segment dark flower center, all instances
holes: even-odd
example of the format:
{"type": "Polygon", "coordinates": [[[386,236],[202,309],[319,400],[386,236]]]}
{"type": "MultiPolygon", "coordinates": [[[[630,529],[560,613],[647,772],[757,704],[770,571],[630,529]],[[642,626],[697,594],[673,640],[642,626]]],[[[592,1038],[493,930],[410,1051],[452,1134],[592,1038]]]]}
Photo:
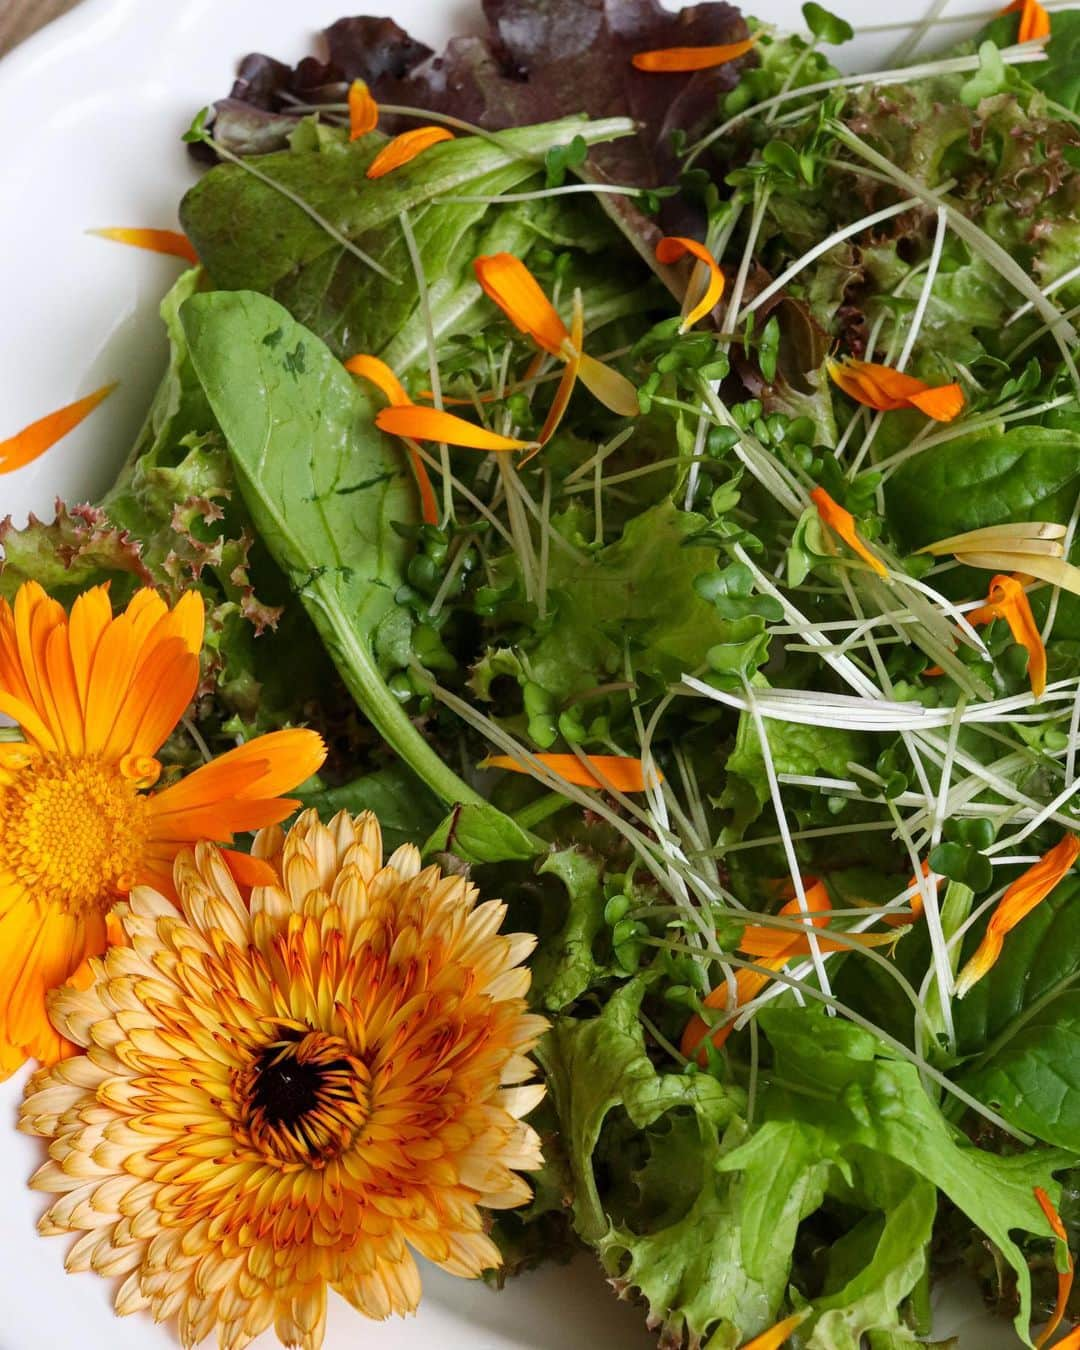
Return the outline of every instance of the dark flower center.
{"type": "Polygon", "coordinates": [[[268,1047],[259,1058],[254,1078],[253,1106],[262,1112],[269,1124],[291,1127],[316,1108],[320,1099],[320,1091],[329,1073],[348,1073],[348,1065],[343,1059],[327,1064],[299,1061],[292,1054],[277,1047],[268,1047]]]}

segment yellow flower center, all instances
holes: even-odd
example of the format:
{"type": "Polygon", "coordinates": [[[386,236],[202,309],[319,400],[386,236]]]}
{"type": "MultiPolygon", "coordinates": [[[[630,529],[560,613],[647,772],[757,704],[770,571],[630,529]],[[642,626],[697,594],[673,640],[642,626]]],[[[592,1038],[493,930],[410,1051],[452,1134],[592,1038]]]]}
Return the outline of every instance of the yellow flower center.
{"type": "Polygon", "coordinates": [[[6,864],[31,895],[43,906],[54,905],[77,915],[96,908],[104,910],[132,886],[149,825],[146,800],[138,792],[139,785],[156,777],[154,761],[113,763],[94,756],[52,755],[29,758],[27,765],[0,784],[0,834],[3,838],[6,864]]]}
{"type": "Polygon", "coordinates": [[[319,1168],[348,1150],[370,1117],[370,1075],[367,1067],[341,1038],[318,1031],[303,1032],[283,1027],[281,1038],[256,1050],[248,1064],[234,1075],[234,1090],[240,1118],[234,1121],[234,1134],[243,1143],[251,1145],[271,1161],[287,1166],[305,1165],[319,1168]]]}

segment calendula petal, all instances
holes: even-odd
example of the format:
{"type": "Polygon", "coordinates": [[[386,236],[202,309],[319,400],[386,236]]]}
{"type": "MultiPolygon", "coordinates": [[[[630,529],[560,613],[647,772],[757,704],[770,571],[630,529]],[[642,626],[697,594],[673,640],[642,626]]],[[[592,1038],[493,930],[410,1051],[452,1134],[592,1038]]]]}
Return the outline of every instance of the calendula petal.
{"type": "Polygon", "coordinates": [[[963,998],[977,982],[986,975],[1001,954],[1004,937],[1044,899],[1048,896],[1071,869],[1080,851],[1080,840],[1074,834],[1066,834],[1061,840],[1009,886],[990,920],[983,939],[959,975],[956,987],[956,998],[963,998]]]}
{"type": "Polygon", "coordinates": [[[929,553],[936,556],[963,550],[989,550],[1009,552],[1023,552],[1028,550],[1047,553],[1051,556],[1063,556],[1064,548],[1063,541],[1068,532],[1066,526],[1053,522],[1017,522],[984,527],[941,539],[919,549],[917,553],[929,553]]]}
{"type": "Polygon", "coordinates": [[[11,472],[32,462],[81,423],[118,386],[113,381],[90,394],[37,420],[6,440],[0,442],[0,474],[11,472]]]}
{"type": "Polygon", "coordinates": [[[963,552],[956,552],[957,560],[969,566],[1001,573],[1022,573],[1044,581],[1080,596],[1080,569],[1060,558],[1029,553],[991,552],[963,552]]]}
{"type": "Polygon", "coordinates": [[[392,139],[376,156],[366,171],[367,179],[378,179],[404,166],[431,147],[439,143],[453,139],[453,133],[445,127],[433,126],[422,126],[400,134],[392,139]]]}
{"type": "Polygon", "coordinates": [[[538,438],[541,447],[547,444],[557,429],[565,413],[578,378],[583,354],[584,314],[581,293],[575,290],[570,339],[574,354],[567,360],[553,400],[538,438]]]}
{"type": "Polygon", "coordinates": [[[803,1321],[810,1315],[810,1310],[806,1309],[793,1314],[745,1344],[741,1350],[779,1350],[803,1321]]]}
{"type": "Polygon", "coordinates": [[[1028,672],[1033,693],[1038,697],[1045,691],[1047,671],[1047,656],[1039,628],[1035,621],[1028,598],[1021,583],[1013,576],[998,575],[992,579],[987,606],[969,616],[973,624],[988,622],[993,618],[1002,618],[1006,621],[1015,642],[1026,649],[1029,657],[1028,672]]]}
{"type": "Polygon", "coordinates": [[[497,434],[445,411],[410,404],[406,406],[391,406],[380,411],[375,420],[377,427],[391,434],[420,441],[430,441],[479,450],[500,452],[534,448],[536,444],[497,434]]]}
{"type": "Polygon", "coordinates": [[[507,316],[516,327],[549,354],[568,360],[569,353],[563,349],[570,336],[563,321],[528,268],[515,256],[506,252],[477,257],[473,264],[475,275],[483,291],[507,316]]]}
{"type": "Polygon", "coordinates": [[[888,571],[884,564],[860,538],[852,515],[829,495],[824,488],[818,487],[813,490],[810,495],[822,521],[841,537],[847,546],[861,558],[880,576],[887,577],[888,571]]]}
{"type": "Polygon", "coordinates": [[[634,54],[631,62],[637,70],[653,73],[685,73],[714,68],[737,59],[751,50],[757,41],[756,35],[745,40],[727,44],[707,46],[677,47],[650,50],[634,54]]]}
{"type": "Polygon", "coordinates": [[[159,253],[178,257],[192,264],[198,264],[199,259],[192,243],[183,233],[167,229],[112,227],[89,229],[90,234],[127,245],[159,253]]]}
{"type": "Polygon", "coordinates": [[[1074,1277],[1074,1264],[1068,1241],[1068,1234],[1056,1208],[1043,1188],[1034,1187],[1035,1197],[1057,1239],[1057,1299],[1054,1311],[1035,1342],[1037,1350],[1041,1350],[1052,1338],[1062,1320],[1068,1305],[1074,1277]]]}
{"type": "Polygon", "coordinates": [[[379,116],[378,104],[372,96],[365,80],[357,78],[350,85],[347,98],[349,116],[350,142],[376,129],[379,116]]]}
{"type": "Polygon", "coordinates": [[[579,378],[596,398],[617,416],[636,417],[640,410],[636,388],[627,378],[607,364],[583,352],[579,369],[579,378]]]}
{"type": "Polygon", "coordinates": [[[415,447],[409,446],[410,461],[416,481],[421,501],[422,518],[426,524],[438,525],[439,520],[439,509],[437,499],[426,465],[415,447]]]}
{"type": "MultiPolygon", "coordinates": [[[[569,783],[584,787],[599,789],[609,786],[623,792],[641,792],[663,781],[663,775],[656,769],[646,778],[643,761],[637,758],[605,755],[590,756],[588,766],[574,754],[542,753],[533,757],[569,783]]],[[[483,760],[481,767],[499,768],[518,773],[531,773],[529,766],[506,755],[496,755],[483,760]]]]}
{"type": "Polygon", "coordinates": [[[655,255],[658,261],[666,265],[677,262],[688,253],[707,269],[707,278],[703,294],[698,301],[685,317],[679,331],[684,332],[710,313],[723,295],[725,284],[724,274],[711,252],[702,244],[691,238],[679,236],[665,236],[656,244],[655,255]]]}
{"type": "Polygon", "coordinates": [[[376,385],[391,405],[403,407],[412,406],[412,401],[396,375],[385,362],[376,357],[365,354],[357,354],[347,359],[344,363],[346,369],[376,385]]]}
{"type": "Polygon", "coordinates": [[[915,407],[936,420],[946,422],[953,420],[965,406],[963,394],[958,384],[931,386],[916,378],[887,365],[846,358],[840,361],[830,360],[826,364],[829,376],[849,397],[878,411],[893,411],[908,407],[915,407]]]}
{"type": "Polygon", "coordinates": [[[1051,22],[1049,14],[1038,0],[1014,0],[1000,12],[1001,15],[1020,13],[1020,21],[1016,40],[1021,43],[1051,36],[1051,22]]]}

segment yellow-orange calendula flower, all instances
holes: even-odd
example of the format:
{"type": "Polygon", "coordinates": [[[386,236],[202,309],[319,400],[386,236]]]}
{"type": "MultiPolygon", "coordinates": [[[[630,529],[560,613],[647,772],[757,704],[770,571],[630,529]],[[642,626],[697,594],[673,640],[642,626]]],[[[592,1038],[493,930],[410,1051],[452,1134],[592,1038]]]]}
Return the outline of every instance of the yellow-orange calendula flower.
{"type": "Polygon", "coordinates": [[[147,228],[107,227],[88,230],[90,234],[112,241],[154,252],[177,257],[193,265],[198,264],[199,258],[190,240],[181,232],[167,229],[147,228]]]}
{"type": "Polygon", "coordinates": [[[1020,13],[1020,20],[1017,41],[1021,43],[1051,36],[1051,21],[1048,12],[1037,0],[1014,0],[999,12],[1003,15],[1020,13]]]}
{"type": "Polygon", "coordinates": [[[431,125],[418,127],[395,136],[377,154],[366,171],[367,179],[378,179],[404,166],[435,144],[454,139],[453,133],[445,127],[431,125]]]}
{"type": "Polygon", "coordinates": [[[1035,621],[1027,595],[1022,584],[1016,577],[999,575],[992,579],[986,604],[968,615],[969,622],[975,625],[989,624],[996,619],[1006,620],[1015,643],[1026,649],[1029,657],[1028,674],[1033,693],[1038,697],[1044,692],[1047,678],[1047,656],[1038,625],[1035,621]]]}
{"type": "Polygon", "coordinates": [[[596,398],[619,416],[636,416],[639,411],[637,393],[631,382],[611,367],[584,352],[576,335],[583,330],[583,314],[580,329],[575,308],[574,331],[570,331],[528,268],[514,255],[503,252],[474,259],[474,270],[480,286],[488,296],[507,316],[513,324],[544,352],[567,364],[572,376],[561,383],[555,402],[565,408],[576,375],[596,398]]]}
{"type": "Polygon", "coordinates": [[[106,385],[86,396],[33,422],[9,438],[0,442],[0,474],[11,472],[21,468],[35,460],[76,427],[117,387],[115,382],[106,385]]]}
{"type": "Polygon", "coordinates": [[[542,1165],[538,1136],[522,1119],[544,1095],[528,1056],[547,1024],[525,1008],[531,935],[498,933],[506,907],[494,899],[481,904],[468,880],[422,866],[416,847],[401,847],[384,863],[376,818],[342,814],[325,827],[308,811],[289,830],[258,838],[255,850],[278,870],[278,884],[256,887],[246,902],[216,848],[203,844],[179,857],[174,875],[180,910],[153,889],[138,887],[117,913],[128,941],[94,964],[90,987],[58,991],[51,1007],[58,1029],[89,1052],[39,1072],[28,1086],[20,1127],[51,1141],[50,1156],[30,1184],[54,1197],[39,1226],[45,1234],[79,1233],[65,1265],[121,1279],[115,1302],[121,1315],[148,1308],[157,1319],[177,1317],[180,1341],[189,1348],[216,1330],[220,1350],[238,1350],[270,1326],[286,1345],[315,1350],[322,1344],[328,1286],[373,1319],[415,1310],[422,1290],[413,1251],[458,1276],[473,1277],[500,1263],[500,1252],[485,1231],[482,1210],[516,1207],[531,1196],[521,1172],[542,1165]]]}
{"type": "Polygon", "coordinates": [[[758,34],[747,39],[729,44],[706,46],[676,47],[638,52],[631,58],[633,66],[639,70],[652,73],[685,73],[714,68],[737,59],[750,51],[758,40],[758,34]]]}
{"type": "Polygon", "coordinates": [[[351,83],[347,96],[350,130],[350,142],[376,129],[379,116],[378,104],[373,97],[366,82],[358,78],[351,83]]]}
{"type": "Polygon", "coordinates": [[[661,264],[669,265],[678,261],[688,253],[704,267],[706,279],[703,291],[698,301],[687,313],[680,326],[680,332],[685,332],[712,311],[723,295],[725,284],[724,274],[711,252],[702,244],[691,238],[679,236],[665,236],[656,244],[655,255],[661,264]]]}
{"type": "Polygon", "coordinates": [[[889,411],[914,407],[936,421],[949,422],[955,419],[964,408],[964,394],[956,382],[934,387],[887,365],[867,362],[848,357],[841,361],[829,360],[826,365],[830,377],[847,395],[862,404],[878,411],[889,411]]]}
{"type": "Polygon", "coordinates": [[[818,487],[811,492],[810,496],[821,520],[841,538],[847,546],[868,564],[880,576],[887,579],[888,571],[881,559],[864,543],[858,533],[852,514],[838,504],[824,488],[818,487]]]}
{"type": "Polygon", "coordinates": [[[1043,900],[1048,896],[1071,869],[1080,851],[1080,838],[1068,833],[1036,863],[1030,867],[1008,887],[990,920],[983,939],[960,973],[956,985],[956,996],[961,999],[988,973],[1001,954],[1004,937],[1043,900]]]}
{"type": "Polygon", "coordinates": [[[1035,1342],[1037,1350],[1041,1350],[1050,1341],[1061,1322],[1066,1311],[1074,1279],[1074,1264],[1068,1240],[1068,1234],[1057,1210],[1044,1189],[1037,1186],[1034,1190],[1035,1197],[1057,1240],[1057,1299],[1054,1312],[1035,1342]]]}
{"type": "Polygon", "coordinates": [[[162,769],[155,756],[196,693],[204,618],[201,598],[190,592],[171,611],[153,590],[141,590],[114,619],[106,587],[98,587],[78,597],[69,615],[34,582],[21,586],[12,606],[0,599],[0,711],[18,722],[24,739],[0,743],[0,1076],[8,1076],[28,1055],[52,1062],[67,1049],[46,1016],[46,995],[107,946],[107,917],[115,902],[138,883],[169,887],[173,860],[181,848],[203,838],[229,843],[234,834],[284,820],[298,804],[280,795],[298,786],[322,764],[326,750],[315,732],[294,729],[260,737],[220,757],[159,792],[149,794],[162,769]]]}

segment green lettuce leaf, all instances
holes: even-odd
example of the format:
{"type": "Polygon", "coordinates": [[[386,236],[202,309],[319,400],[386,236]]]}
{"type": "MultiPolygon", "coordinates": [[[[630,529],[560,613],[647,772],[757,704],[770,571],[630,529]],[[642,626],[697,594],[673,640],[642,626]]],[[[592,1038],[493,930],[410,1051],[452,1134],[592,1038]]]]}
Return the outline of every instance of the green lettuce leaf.
{"type": "MultiPolygon", "coordinates": [[[[825,1156],[843,1169],[864,1148],[900,1164],[939,1189],[993,1241],[1018,1278],[1019,1308],[1014,1322],[1022,1344],[1030,1345],[1031,1282],[1025,1256],[1010,1234],[1015,1228],[1047,1236],[1050,1229],[1034,1197],[1035,1185],[1057,1194],[1052,1171],[1068,1164],[1069,1155],[1039,1148],[1007,1157],[974,1148],[950,1126],[922,1086],[916,1066],[890,1057],[876,1036],[813,1009],[772,1009],[761,1011],[758,1020],[774,1051],[774,1079],[762,1102],[763,1114],[774,1131],[784,1124],[814,1131],[825,1156]]],[[[724,1167],[744,1166],[760,1152],[762,1161],[771,1155],[761,1140],[764,1129],[740,1152],[725,1160],[724,1167]]]]}
{"type": "MultiPolygon", "coordinates": [[[[1072,8],[1053,12],[1050,38],[1046,47],[1046,61],[1023,67],[1024,79],[1058,104],[1074,112],[1080,111],[1080,11],[1072,8]]],[[[986,28],[981,36],[993,40],[1001,48],[1016,42],[1020,16],[1003,15],[986,28]]]]}
{"type": "Polygon", "coordinates": [[[484,198],[542,183],[543,157],[549,146],[579,135],[590,145],[629,133],[628,119],[573,119],[500,133],[499,140],[465,136],[436,146],[400,170],[372,181],[364,173],[383,138],[369,135],[351,143],[337,131],[300,142],[301,148],[258,158],[258,171],[304,201],[391,275],[382,275],[346,249],[296,203],[234,163],[217,166],[190,191],[181,205],[181,220],[216,288],[257,290],[279,301],[342,357],[361,351],[377,355],[401,373],[427,361],[426,322],[401,221],[409,217],[429,291],[430,318],[436,341],[475,332],[491,322],[492,310],[476,283],[471,264],[477,255],[505,250],[523,258],[554,235],[598,257],[590,264],[588,298],[591,323],[633,309],[638,300],[626,283],[625,257],[630,249],[593,204],[542,201],[491,207],[485,202],[454,204],[435,200],[464,195],[484,198]]]}

